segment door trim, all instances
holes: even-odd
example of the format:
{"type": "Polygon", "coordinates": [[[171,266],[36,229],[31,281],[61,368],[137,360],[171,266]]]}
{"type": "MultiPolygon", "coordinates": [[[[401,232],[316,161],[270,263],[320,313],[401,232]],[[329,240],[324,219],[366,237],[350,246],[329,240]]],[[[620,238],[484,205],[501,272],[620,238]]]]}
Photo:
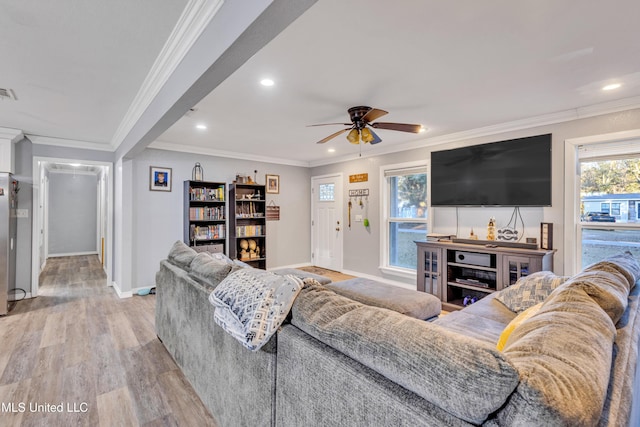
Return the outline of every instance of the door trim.
{"type": "MultiPolygon", "coordinates": [[[[39,247],[39,219],[42,215],[42,210],[39,203],[39,197],[40,191],[46,191],[40,187],[41,171],[43,167],[42,162],[71,163],[76,163],[80,162],[84,164],[98,166],[102,167],[107,175],[106,190],[107,194],[103,195],[103,201],[106,205],[106,210],[107,214],[106,223],[107,228],[105,250],[107,258],[107,263],[104,267],[107,278],[107,284],[112,284],[112,279],[113,265],[112,261],[113,247],[113,205],[114,207],[113,190],[114,186],[113,179],[113,163],[100,161],[72,159],[68,158],[58,158],[39,156],[34,156],[32,172],[33,177],[32,206],[32,240],[31,263],[31,293],[32,297],[38,296],[39,282],[39,276],[41,269],[39,247]]],[[[45,245],[45,262],[48,255],[48,228],[47,219],[45,216],[45,232],[43,245],[45,245]]],[[[48,190],[45,194],[44,203],[48,203],[48,190]]]]}
{"type": "MultiPolygon", "coordinates": [[[[344,182],[342,173],[334,173],[330,174],[311,176],[311,187],[310,191],[311,203],[311,213],[310,224],[312,224],[310,229],[311,235],[311,246],[310,250],[311,256],[311,264],[315,265],[314,253],[315,247],[315,241],[313,229],[314,225],[313,221],[315,216],[316,203],[314,191],[316,181],[318,180],[336,177],[336,185],[339,185],[344,194],[344,182]]],[[[339,213],[340,223],[342,226],[342,233],[340,233],[339,241],[339,245],[341,249],[341,256],[339,260],[339,267],[338,271],[342,271],[344,263],[344,232],[346,229],[344,226],[344,203],[339,213]]]]}

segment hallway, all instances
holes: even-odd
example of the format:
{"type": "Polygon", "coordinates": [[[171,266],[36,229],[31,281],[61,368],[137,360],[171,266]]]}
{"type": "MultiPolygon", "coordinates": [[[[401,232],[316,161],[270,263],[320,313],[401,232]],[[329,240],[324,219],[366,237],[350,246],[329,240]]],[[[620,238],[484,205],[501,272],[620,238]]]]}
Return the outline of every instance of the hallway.
{"type": "Polygon", "coordinates": [[[97,255],[50,258],[40,277],[39,297],[17,302],[7,316],[0,318],[0,426],[67,426],[71,425],[102,426],[215,426],[215,423],[155,334],[154,325],[155,295],[119,299],[111,287],[106,286],[106,277],[97,255]]]}

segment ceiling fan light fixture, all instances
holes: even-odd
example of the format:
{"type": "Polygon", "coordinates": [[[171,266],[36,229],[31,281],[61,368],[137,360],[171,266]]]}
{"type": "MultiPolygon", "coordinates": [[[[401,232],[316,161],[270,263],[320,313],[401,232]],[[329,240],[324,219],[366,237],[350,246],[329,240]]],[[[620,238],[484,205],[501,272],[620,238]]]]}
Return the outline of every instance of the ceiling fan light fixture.
{"type": "Polygon", "coordinates": [[[359,144],[359,139],[360,137],[358,129],[353,128],[349,133],[348,132],[347,139],[348,141],[353,144],[359,144]]]}
{"type": "Polygon", "coordinates": [[[361,137],[363,142],[368,143],[372,142],[374,139],[374,137],[369,129],[365,127],[365,128],[362,129],[361,133],[361,137]]]}

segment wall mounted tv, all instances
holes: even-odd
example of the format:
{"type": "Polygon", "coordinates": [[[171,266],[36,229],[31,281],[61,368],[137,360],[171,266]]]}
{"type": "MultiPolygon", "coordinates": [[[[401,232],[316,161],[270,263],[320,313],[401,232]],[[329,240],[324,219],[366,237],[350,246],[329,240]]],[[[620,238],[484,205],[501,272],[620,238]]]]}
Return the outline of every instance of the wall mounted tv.
{"type": "Polygon", "coordinates": [[[517,206],[522,207],[551,206],[551,134],[535,136],[433,152],[431,156],[431,206],[517,206]]]}

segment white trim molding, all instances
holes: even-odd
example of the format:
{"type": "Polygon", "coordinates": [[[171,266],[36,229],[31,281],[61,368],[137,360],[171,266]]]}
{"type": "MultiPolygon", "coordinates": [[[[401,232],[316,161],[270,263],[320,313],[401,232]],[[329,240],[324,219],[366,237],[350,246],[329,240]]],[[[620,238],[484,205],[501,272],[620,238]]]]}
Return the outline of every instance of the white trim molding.
{"type": "Polygon", "coordinates": [[[133,295],[133,291],[131,291],[123,292],[115,281],[113,283],[112,281],[112,286],[114,289],[118,297],[122,299],[127,298],[131,298],[133,295]]]}
{"type": "Polygon", "coordinates": [[[14,143],[18,142],[24,138],[24,136],[23,131],[16,129],[1,127],[0,128],[0,139],[5,139],[9,140],[13,143],[14,143]]]}
{"type": "Polygon", "coordinates": [[[616,150],[609,149],[607,154],[622,154],[625,145],[623,141],[629,141],[635,139],[640,139],[640,129],[568,139],[565,140],[564,151],[564,169],[565,185],[564,192],[565,196],[564,207],[564,275],[573,275],[580,270],[578,251],[579,249],[580,195],[580,157],[578,151],[580,147],[595,144],[611,143],[616,150]]]}
{"type": "Polygon", "coordinates": [[[49,145],[53,146],[92,150],[101,151],[113,152],[112,147],[106,143],[102,143],[67,139],[27,134],[26,136],[33,144],[42,145],[49,145]]]}
{"type": "Polygon", "coordinates": [[[261,162],[292,166],[309,167],[309,162],[277,158],[229,151],[219,150],[207,147],[203,147],[158,141],[155,141],[147,146],[147,148],[188,153],[211,156],[244,160],[257,162],[261,162]]]}
{"type": "Polygon", "coordinates": [[[124,118],[120,124],[111,142],[111,148],[114,152],[120,145],[168,80],[172,74],[224,3],[224,0],[190,0],[186,6],[181,16],[135,97],[124,118]]]}

